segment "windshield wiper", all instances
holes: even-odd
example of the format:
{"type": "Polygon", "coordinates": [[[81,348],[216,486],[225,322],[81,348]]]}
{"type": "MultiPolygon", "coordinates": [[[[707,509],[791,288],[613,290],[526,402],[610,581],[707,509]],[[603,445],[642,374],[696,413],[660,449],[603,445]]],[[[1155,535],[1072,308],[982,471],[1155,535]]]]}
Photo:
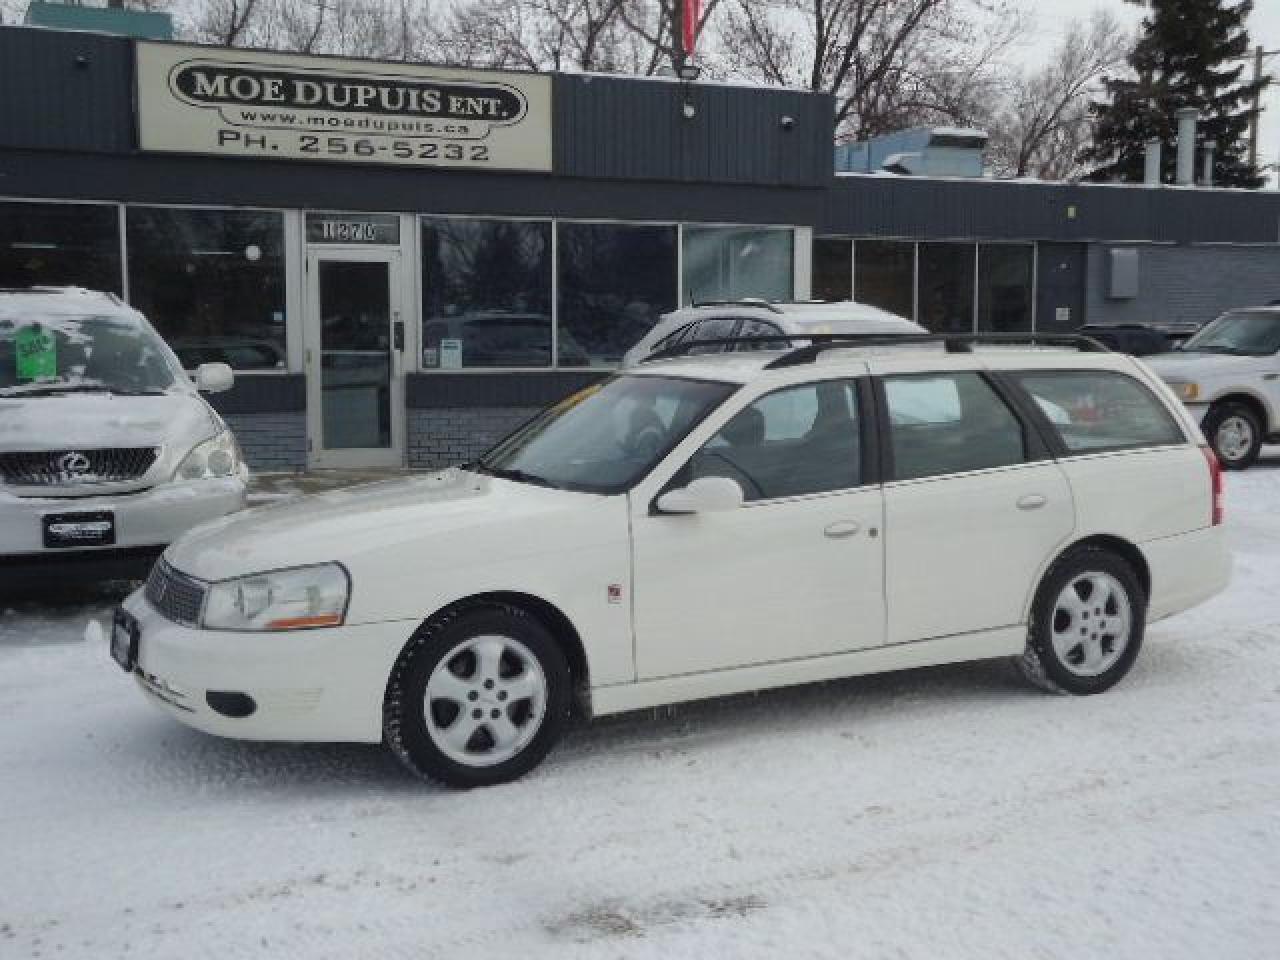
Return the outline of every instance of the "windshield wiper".
{"type": "Polygon", "coordinates": [[[555,489],[559,489],[558,485],[547,478],[515,468],[503,468],[490,465],[479,460],[469,464],[465,464],[463,468],[479,473],[489,475],[504,479],[555,489]]]}

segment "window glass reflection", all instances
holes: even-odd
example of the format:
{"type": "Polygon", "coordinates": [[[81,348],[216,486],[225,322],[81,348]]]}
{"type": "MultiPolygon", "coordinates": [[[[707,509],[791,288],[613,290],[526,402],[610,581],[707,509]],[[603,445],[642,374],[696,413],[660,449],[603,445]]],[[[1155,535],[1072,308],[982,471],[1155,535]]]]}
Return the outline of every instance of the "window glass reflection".
{"type": "Polygon", "coordinates": [[[72,285],[121,294],[121,266],[117,207],[109,204],[73,204],[0,202],[0,287],[20,288],[39,285],[72,285]]]}
{"type": "Polygon", "coordinates": [[[973,306],[975,246],[968,243],[920,243],[919,248],[919,287],[918,298],[919,314],[916,321],[935,333],[972,333],[974,327],[973,306]]]}
{"type": "Polygon", "coordinates": [[[283,369],[285,365],[285,284],[283,216],[278,212],[130,207],[126,211],[126,233],[131,303],[146,315],[189,370],[207,362],[225,362],[238,369],[283,369]]]}
{"type": "Polygon", "coordinates": [[[812,294],[815,299],[827,301],[840,301],[853,299],[852,252],[853,240],[837,237],[820,237],[813,240],[812,294]]]}
{"type": "Polygon", "coordinates": [[[915,276],[915,244],[909,241],[877,240],[859,240],[855,243],[854,300],[876,306],[908,319],[913,317],[913,307],[915,276]]]}
{"type": "Polygon", "coordinates": [[[686,226],[683,232],[683,264],[682,293],[689,303],[757,298],[775,301],[786,301],[792,299],[793,249],[793,231],[789,229],[750,227],[704,227],[686,226]]]}
{"type": "Polygon", "coordinates": [[[559,286],[558,337],[559,364],[566,366],[609,366],[619,363],[624,352],[647,333],[661,315],[675,308],[677,272],[676,226],[563,223],[557,225],[559,286]]]}
{"type": "Polygon", "coordinates": [[[1007,332],[1030,331],[1032,322],[1031,309],[1034,249],[1031,245],[1008,244],[983,244],[979,250],[979,306],[978,329],[982,331],[1007,332]]]}
{"type": "MultiPolygon", "coordinates": [[[[552,308],[551,224],[544,222],[427,218],[422,220],[423,364],[427,367],[546,367],[552,365],[552,308]]],[[[589,357],[570,340],[561,344],[562,363],[585,366],[589,357]]]]}

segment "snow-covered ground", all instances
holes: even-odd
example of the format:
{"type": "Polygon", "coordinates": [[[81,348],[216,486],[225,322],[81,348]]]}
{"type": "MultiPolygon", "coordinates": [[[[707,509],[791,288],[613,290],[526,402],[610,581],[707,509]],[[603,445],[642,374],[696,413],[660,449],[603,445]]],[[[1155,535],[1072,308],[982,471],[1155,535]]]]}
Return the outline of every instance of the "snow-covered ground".
{"type": "Polygon", "coordinates": [[[0,614],[0,957],[208,958],[520,957],[1159,958],[1273,958],[1280,940],[1280,459],[1229,480],[1229,508],[1237,571],[1231,591],[1195,612],[1154,626],[1131,678],[1106,696],[1055,698],[1029,689],[1001,662],[837,682],[607,722],[575,731],[535,775],[504,787],[461,794],[413,782],[377,747],[258,745],[222,741],[187,730],[151,708],[96,643],[84,640],[86,617],[107,615],[106,599],[53,607],[32,604],[0,614]]]}

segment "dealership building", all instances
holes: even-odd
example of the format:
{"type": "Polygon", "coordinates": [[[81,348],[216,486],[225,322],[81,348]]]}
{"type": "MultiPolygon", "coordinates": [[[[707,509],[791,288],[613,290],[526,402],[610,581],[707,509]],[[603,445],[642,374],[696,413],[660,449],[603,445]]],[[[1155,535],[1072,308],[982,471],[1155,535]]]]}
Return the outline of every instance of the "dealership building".
{"type": "MultiPolygon", "coordinates": [[[[1280,194],[1195,187],[1062,184],[909,173],[910,157],[860,173],[836,172],[832,98],[820,94],[676,80],[464,70],[161,43],[86,32],[0,26],[0,287],[69,283],[114,292],[146,314],[188,366],[223,360],[236,369],[236,387],[214,397],[256,467],[434,466],[469,459],[538,408],[604,376],[660,315],[684,303],[743,299],[858,299],[888,308],[938,331],[1072,331],[1084,323],[1201,323],[1229,307],[1280,300],[1280,194]]],[[[939,132],[938,150],[976,149],[960,131],[939,132]]]]}

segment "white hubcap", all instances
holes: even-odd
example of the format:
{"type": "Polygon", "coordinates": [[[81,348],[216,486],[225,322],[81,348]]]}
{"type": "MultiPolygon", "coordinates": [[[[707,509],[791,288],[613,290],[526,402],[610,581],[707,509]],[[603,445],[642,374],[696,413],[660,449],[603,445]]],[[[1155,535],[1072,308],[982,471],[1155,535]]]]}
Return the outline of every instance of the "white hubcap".
{"type": "Polygon", "coordinates": [[[427,731],[435,745],[453,761],[470,766],[492,766],[508,760],[526,747],[540,728],[546,709],[546,678],[538,661],[525,645],[512,638],[486,634],[459,643],[436,666],[427,682],[423,705],[427,731]]]}
{"type": "Polygon", "coordinates": [[[1090,572],[1075,578],[1060,594],[1055,605],[1052,620],[1052,644],[1059,661],[1073,674],[1086,677],[1097,676],[1109,669],[1120,659],[1129,643],[1132,626],[1131,606],[1127,593],[1119,582],[1108,573],[1090,572]]]}
{"type": "Polygon", "coordinates": [[[1225,460],[1236,461],[1245,457],[1252,446],[1254,438],[1253,426],[1244,417],[1232,416],[1222,421],[1218,427],[1215,438],[1218,451],[1225,460]]]}

